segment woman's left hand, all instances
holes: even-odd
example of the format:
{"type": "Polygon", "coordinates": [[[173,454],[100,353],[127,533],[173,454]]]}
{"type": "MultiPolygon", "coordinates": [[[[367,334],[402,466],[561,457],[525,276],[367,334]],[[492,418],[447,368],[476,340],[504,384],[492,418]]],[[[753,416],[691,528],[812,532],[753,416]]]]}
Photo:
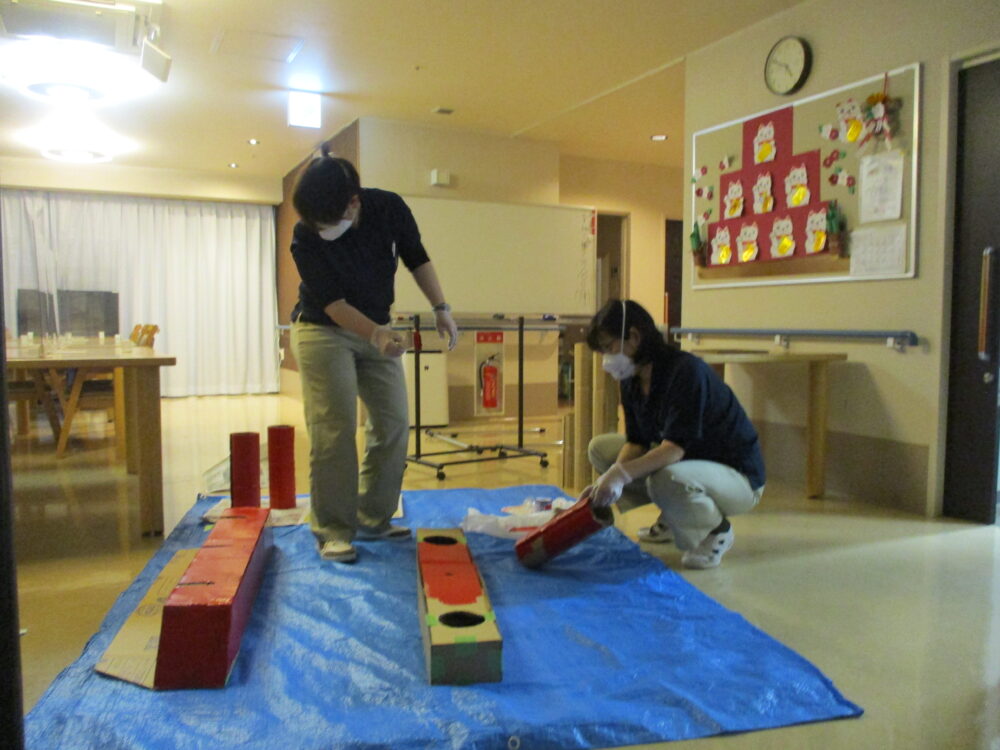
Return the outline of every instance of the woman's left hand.
{"type": "Polygon", "coordinates": [[[443,338],[447,335],[449,337],[448,350],[453,350],[457,344],[458,336],[458,331],[457,326],[450,312],[446,310],[435,311],[436,325],[436,329],[440,337],[443,338]]]}

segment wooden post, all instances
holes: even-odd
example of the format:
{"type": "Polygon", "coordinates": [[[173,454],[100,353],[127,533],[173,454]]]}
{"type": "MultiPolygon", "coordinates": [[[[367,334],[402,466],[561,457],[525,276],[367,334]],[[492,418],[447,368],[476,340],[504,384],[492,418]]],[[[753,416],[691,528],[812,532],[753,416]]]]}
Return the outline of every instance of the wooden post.
{"type": "Polygon", "coordinates": [[[582,489],[592,482],[592,472],[588,456],[588,448],[592,435],[592,393],[593,379],[592,362],[593,356],[586,344],[578,343],[574,345],[574,408],[575,414],[574,437],[574,489],[582,489]]]}
{"type": "MultiPolygon", "coordinates": [[[[617,381],[612,388],[610,385],[606,391],[605,406],[605,432],[619,432],[619,411],[620,393],[617,381]]],[[[604,375],[607,379],[611,376],[604,375]]]]}
{"type": "Polygon", "coordinates": [[[125,461],[127,457],[127,435],[125,384],[124,368],[119,367],[113,369],[114,415],[114,423],[116,447],[116,460],[125,461]]]}
{"type": "Polygon", "coordinates": [[[573,411],[563,415],[562,426],[562,467],[561,488],[565,490],[574,486],[574,463],[575,453],[574,428],[575,416],[573,411]]]}
{"type": "Polygon", "coordinates": [[[814,498],[822,497],[825,491],[825,465],[828,405],[828,361],[811,361],[809,365],[809,402],[807,420],[807,439],[808,443],[806,473],[806,483],[807,497],[814,498]]]}
{"type": "Polygon", "coordinates": [[[606,432],[605,418],[606,376],[603,370],[601,358],[591,356],[592,374],[592,397],[591,430],[592,436],[600,435],[606,432]]]}
{"type": "Polygon", "coordinates": [[[606,433],[618,431],[618,383],[604,371],[601,359],[593,356],[593,403],[592,428],[594,436],[606,433]]]}

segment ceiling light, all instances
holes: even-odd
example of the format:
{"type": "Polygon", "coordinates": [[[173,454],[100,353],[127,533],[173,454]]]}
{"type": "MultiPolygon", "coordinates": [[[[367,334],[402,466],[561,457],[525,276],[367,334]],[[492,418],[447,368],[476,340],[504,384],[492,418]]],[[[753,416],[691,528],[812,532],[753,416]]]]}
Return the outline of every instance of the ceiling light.
{"type": "Polygon", "coordinates": [[[288,108],[288,126],[320,128],[322,120],[321,99],[318,93],[302,91],[289,91],[288,108]]]}
{"type": "Polygon", "coordinates": [[[116,133],[102,123],[87,108],[73,107],[61,107],[37,125],[18,133],[17,138],[24,144],[37,149],[47,158],[76,163],[92,163],[109,161],[116,156],[135,149],[136,145],[133,141],[116,133]]]}
{"type": "Polygon", "coordinates": [[[126,100],[146,94],[156,89],[160,84],[154,77],[139,67],[135,59],[93,43],[44,37],[30,37],[9,42],[0,46],[0,81],[35,99],[60,102],[73,101],[105,102],[126,100]]]}
{"type": "Polygon", "coordinates": [[[255,138],[250,138],[248,141],[249,145],[255,146],[260,144],[259,140],[255,138]]]}
{"type": "Polygon", "coordinates": [[[439,106],[433,109],[432,112],[437,114],[448,115],[453,114],[455,110],[451,108],[439,106]]]}
{"type": "Polygon", "coordinates": [[[659,142],[666,141],[669,137],[665,134],[655,134],[650,137],[650,139],[655,142],[659,142]]]}
{"type": "Polygon", "coordinates": [[[234,169],[239,167],[238,163],[234,162],[230,162],[228,165],[228,167],[234,169]]]}

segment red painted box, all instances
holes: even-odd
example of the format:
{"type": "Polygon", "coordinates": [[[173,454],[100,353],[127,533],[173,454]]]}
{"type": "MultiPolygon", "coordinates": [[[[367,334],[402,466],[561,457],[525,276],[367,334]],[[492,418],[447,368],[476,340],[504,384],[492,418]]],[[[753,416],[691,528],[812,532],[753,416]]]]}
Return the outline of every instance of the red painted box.
{"type": "Polygon", "coordinates": [[[164,605],[154,684],[155,689],[224,687],[240,647],[241,639],[262,579],[270,549],[270,532],[266,525],[269,509],[254,507],[239,507],[226,510],[164,605]]]}

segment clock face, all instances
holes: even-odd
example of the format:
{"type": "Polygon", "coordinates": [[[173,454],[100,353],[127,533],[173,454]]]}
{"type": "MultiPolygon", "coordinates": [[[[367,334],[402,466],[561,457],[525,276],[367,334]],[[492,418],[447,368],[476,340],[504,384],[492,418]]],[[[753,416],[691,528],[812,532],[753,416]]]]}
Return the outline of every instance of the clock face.
{"type": "Polygon", "coordinates": [[[811,57],[808,45],[805,41],[797,37],[789,36],[778,41],[768,55],[765,65],[764,76],[767,87],[773,92],[779,94],[790,94],[800,89],[808,76],[811,63],[811,57]]]}

